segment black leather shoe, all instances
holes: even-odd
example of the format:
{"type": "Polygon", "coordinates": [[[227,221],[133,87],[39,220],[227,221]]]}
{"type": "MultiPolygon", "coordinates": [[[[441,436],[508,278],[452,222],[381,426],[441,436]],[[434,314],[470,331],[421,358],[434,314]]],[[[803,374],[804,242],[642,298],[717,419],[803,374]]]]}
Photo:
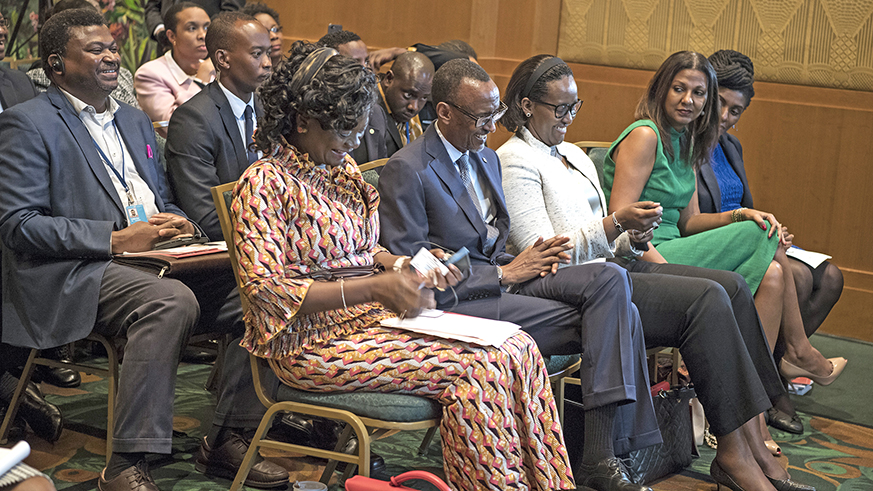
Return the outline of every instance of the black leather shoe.
{"type": "Polygon", "coordinates": [[[20,403],[18,413],[28,424],[36,435],[46,440],[51,443],[55,442],[59,439],[63,429],[64,423],[62,414],[58,407],[46,401],[43,397],[36,385],[31,382],[26,387],[20,403]]]}
{"type": "Polygon", "coordinates": [[[634,483],[628,471],[625,467],[621,460],[615,457],[610,457],[594,464],[588,465],[581,462],[574,471],[577,485],[581,488],[586,487],[591,488],[597,491],[653,491],[648,487],[634,483]]]}
{"type": "MultiPolygon", "coordinates": [[[[7,442],[16,442],[24,439],[26,435],[26,423],[19,412],[11,423],[7,436],[7,442]]],[[[0,423],[1,425],[8,409],[8,405],[0,405],[0,423]]]]}
{"type": "MultiPolygon", "coordinates": [[[[335,420],[331,420],[323,418],[316,418],[312,420],[313,426],[312,446],[323,449],[330,450],[335,449],[344,428],[344,424],[335,420]]],[[[372,476],[385,470],[385,463],[383,457],[377,454],[371,452],[370,465],[370,472],[372,476]]],[[[343,448],[342,452],[350,455],[357,454],[359,443],[356,436],[352,435],[343,448]]],[[[342,472],[346,469],[347,463],[343,462],[339,462],[336,469],[342,472]]]]}
{"type": "Polygon", "coordinates": [[[181,362],[191,364],[210,364],[216,362],[217,356],[215,353],[202,350],[198,347],[190,346],[185,348],[181,358],[181,362]]]}
{"type": "Polygon", "coordinates": [[[105,481],[105,468],[98,479],[98,491],[160,491],[149,473],[147,463],[143,460],[123,471],[111,481],[105,481]]]}
{"type": "Polygon", "coordinates": [[[312,419],[303,416],[295,413],[286,413],[275,423],[268,433],[268,438],[282,442],[308,446],[312,446],[313,424],[312,419]]]}
{"type": "MultiPolygon", "coordinates": [[[[68,368],[55,368],[42,365],[37,365],[34,369],[32,379],[36,382],[43,382],[60,387],[68,388],[77,387],[81,384],[81,376],[78,371],[68,368]]],[[[43,357],[59,361],[73,363],[72,351],[68,344],[54,348],[43,350],[41,354],[43,357]]]]}
{"type": "Polygon", "coordinates": [[[794,434],[802,434],[804,430],[803,424],[798,414],[791,416],[775,408],[772,407],[767,410],[767,423],[774,428],[794,434]]]}
{"type": "MultiPolygon", "coordinates": [[[[233,433],[228,440],[216,448],[211,448],[204,437],[195,462],[195,469],[203,474],[234,480],[249,447],[249,443],[240,435],[233,433]]],[[[284,468],[257,455],[245,481],[246,486],[266,489],[282,487],[288,484],[290,476],[284,468]]]]}

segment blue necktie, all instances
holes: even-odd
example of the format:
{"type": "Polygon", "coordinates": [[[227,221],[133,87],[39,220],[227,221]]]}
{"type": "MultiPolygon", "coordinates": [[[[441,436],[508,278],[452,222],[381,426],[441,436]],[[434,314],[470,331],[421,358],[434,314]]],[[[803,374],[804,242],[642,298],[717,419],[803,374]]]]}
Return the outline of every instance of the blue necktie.
{"type": "Polygon", "coordinates": [[[245,140],[244,145],[246,150],[249,166],[258,159],[257,152],[252,149],[254,126],[253,115],[253,111],[252,107],[247,105],[244,112],[245,124],[245,140]]]}

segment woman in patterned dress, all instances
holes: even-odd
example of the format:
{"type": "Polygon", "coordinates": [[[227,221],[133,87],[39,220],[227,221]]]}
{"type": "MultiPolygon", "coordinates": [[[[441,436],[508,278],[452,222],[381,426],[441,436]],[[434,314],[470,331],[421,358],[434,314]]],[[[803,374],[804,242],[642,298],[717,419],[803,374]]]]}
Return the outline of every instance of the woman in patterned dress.
{"type": "MultiPolygon", "coordinates": [[[[333,50],[298,41],[260,91],[265,113],[259,122],[255,145],[266,155],[243,174],[235,189],[232,207],[236,231],[235,244],[249,308],[244,343],[252,353],[267,359],[281,381],[295,388],[316,391],[360,390],[407,393],[435,399],[443,405],[441,433],[445,472],[454,489],[571,489],[575,487],[543,360],[532,338],[520,331],[497,349],[382,327],[380,321],[405,311],[409,317],[433,302],[430,290],[418,288],[422,279],[409,272],[408,258],[393,256],[378,244],[378,192],[364,180],[348,153],[359,144],[376,91],[374,73],[333,50]],[[299,276],[321,269],[375,264],[384,265],[387,273],[335,282],[314,282],[299,276]]],[[[426,280],[426,285],[441,288],[458,281],[460,274],[455,268],[450,275],[426,280]]]]}

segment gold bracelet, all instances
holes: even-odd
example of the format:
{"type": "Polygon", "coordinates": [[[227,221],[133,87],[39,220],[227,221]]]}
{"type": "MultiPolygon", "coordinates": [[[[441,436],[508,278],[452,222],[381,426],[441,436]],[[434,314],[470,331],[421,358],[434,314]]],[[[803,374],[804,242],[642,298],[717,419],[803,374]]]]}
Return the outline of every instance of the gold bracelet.
{"type": "Polygon", "coordinates": [[[734,223],[745,221],[745,217],[742,212],[748,208],[742,207],[742,208],[736,209],[731,212],[731,221],[734,223]]]}
{"type": "Polygon", "coordinates": [[[348,308],[344,294],[344,279],[341,278],[340,281],[341,292],[341,296],[343,304],[344,309],[348,311],[348,308]]]}

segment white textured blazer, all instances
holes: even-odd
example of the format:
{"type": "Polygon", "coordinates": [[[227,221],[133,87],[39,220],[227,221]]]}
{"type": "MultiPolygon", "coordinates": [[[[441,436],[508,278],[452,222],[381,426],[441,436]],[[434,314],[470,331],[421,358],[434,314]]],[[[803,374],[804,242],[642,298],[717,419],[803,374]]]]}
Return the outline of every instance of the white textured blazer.
{"type": "Polygon", "coordinates": [[[613,244],[608,242],[602,223],[607,207],[594,164],[583,151],[574,144],[563,142],[556,147],[559,155],[563,155],[570,165],[569,170],[559,158],[552,156],[550,147],[533,136],[526,128],[522,128],[520,136],[513,136],[496,151],[502,164],[503,187],[510,218],[510,228],[507,251],[515,255],[535,242],[538,237],[548,238],[558,235],[568,236],[574,246],[571,252],[572,264],[579,264],[593,259],[620,256],[637,256],[641,254],[632,248],[627,233],[622,233],[613,244]],[[594,191],[600,203],[600,213],[593,212],[589,199],[594,200],[594,191]]]}

